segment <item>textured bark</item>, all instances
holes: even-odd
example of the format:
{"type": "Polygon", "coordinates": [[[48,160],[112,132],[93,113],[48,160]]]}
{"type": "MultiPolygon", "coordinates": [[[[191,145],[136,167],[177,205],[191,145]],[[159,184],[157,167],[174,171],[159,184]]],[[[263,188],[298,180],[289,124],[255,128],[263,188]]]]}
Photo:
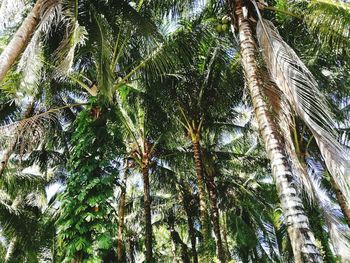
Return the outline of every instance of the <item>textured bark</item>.
{"type": "Polygon", "coordinates": [[[347,204],[343,194],[338,186],[332,176],[330,176],[330,180],[332,187],[335,192],[338,203],[342,211],[348,225],[350,228],[350,210],[347,204]]]}
{"type": "MultiPolygon", "coordinates": [[[[21,124],[20,123],[16,129],[14,136],[16,137],[16,139],[12,141],[4,152],[1,159],[0,166],[0,176],[1,178],[8,164],[9,160],[14,152],[16,148],[18,140],[18,137],[21,132],[23,128],[23,125],[21,124]]],[[[28,106],[26,110],[23,115],[24,120],[25,119],[30,117],[34,109],[34,104],[32,101],[28,106]]]]}
{"type": "Polygon", "coordinates": [[[9,43],[3,51],[0,56],[0,81],[2,81],[6,74],[22,52],[31,38],[39,21],[40,16],[41,7],[45,0],[37,0],[37,1],[33,8],[23,22],[9,43]]]}
{"type": "Polygon", "coordinates": [[[222,242],[220,226],[220,219],[218,207],[217,196],[217,192],[216,185],[214,180],[214,176],[215,175],[210,172],[208,172],[207,177],[207,188],[208,188],[210,204],[211,216],[216,242],[217,255],[220,262],[226,262],[226,257],[222,242]]]}
{"type": "Polygon", "coordinates": [[[145,164],[145,161],[144,164],[142,168],[143,186],[144,192],[144,208],[145,230],[146,230],[145,235],[146,257],[146,262],[149,263],[153,262],[152,241],[152,232],[151,211],[151,201],[150,190],[149,175],[149,171],[148,160],[145,164]]]}
{"type": "Polygon", "coordinates": [[[125,209],[126,189],[126,185],[128,174],[128,162],[126,162],[126,166],[122,183],[121,188],[121,193],[119,202],[118,217],[119,220],[118,235],[117,258],[117,262],[125,262],[124,251],[123,233],[124,227],[125,209]]]}
{"type": "Polygon", "coordinates": [[[205,186],[203,176],[203,168],[201,156],[201,148],[200,143],[198,139],[196,139],[192,141],[194,159],[195,163],[195,169],[198,189],[199,199],[200,207],[199,205],[200,214],[201,228],[204,241],[209,238],[209,220],[208,216],[206,199],[205,194],[205,186]]]}
{"type": "Polygon", "coordinates": [[[262,84],[259,78],[256,54],[256,44],[251,29],[248,18],[243,16],[242,1],[228,1],[231,5],[231,10],[235,10],[233,16],[237,19],[239,31],[239,36],[242,60],[243,67],[255,113],[268,156],[271,162],[272,171],[280,200],[293,250],[296,263],[307,262],[323,262],[322,258],[315,244],[315,239],[313,233],[311,232],[308,219],[305,213],[302,201],[298,196],[292,173],[285,153],[283,149],[283,142],[269,110],[268,106],[264,98],[262,84]]]}

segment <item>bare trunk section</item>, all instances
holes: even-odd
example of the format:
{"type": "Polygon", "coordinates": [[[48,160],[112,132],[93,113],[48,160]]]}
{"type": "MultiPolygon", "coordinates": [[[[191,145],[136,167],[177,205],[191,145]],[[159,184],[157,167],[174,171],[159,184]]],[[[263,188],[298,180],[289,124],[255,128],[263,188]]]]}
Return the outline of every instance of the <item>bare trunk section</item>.
{"type": "Polygon", "coordinates": [[[217,255],[220,262],[225,263],[226,261],[226,255],[224,250],[221,236],[220,223],[220,219],[218,207],[217,196],[217,192],[216,185],[214,179],[214,174],[210,172],[208,172],[207,177],[207,186],[209,194],[210,206],[212,223],[216,241],[217,255]]]}
{"type": "MultiPolygon", "coordinates": [[[[0,166],[0,176],[1,178],[8,164],[9,160],[14,152],[16,148],[18,140],[18,137],[20,135],[24,125],[20,124],[19,125],[16,129],[16,131],[14,135],[16,138],[11,142],[10,143],[6,150],[5,150],[1,159],[0,166]]],[[[34,104],[32,101],[28,106],[26,110],[23,115],[24,120],[25,119],[30,117],[34,109],[34,104]]]]}
{"type": "Polygon", "coordinates": [[[296,263],[309,262],[323,262],[322,258],[315,244],[315,239],[313,233],[311,232],[308,219],[305,213],[302,201],[298,196],[289,164],[285,153],[283,149],[283,142],[279,134],[264,97],[262,84],[259,78],[256,54],[256,44],[251,29],[248,18],[243,16],[242,1],[229,1],[231,9],[235,11],[235,16],[238,23],[242,62],[255,113],[268,156],[271,162],[272,171],[276,184],[278,193],[288,229],[289,235],[291,242],[296,263]]]}
{"type": "Polygon", "coordinates": [[[197,181],[198,190],[199,198],[199,204],[201,226],[202,234],[204,239],[204,243],[209,237],[209,220],[208,216],[206,199],[205,192],[205,186],[203,176],[203,168],[201,156],[201,148],[200,143],[198,139],[196,139],[192,141],[193,152],[195,164],[195,169],[197,181]]]}
{"type": "Polygon", "coordinates": [[[144,208],[145,230],[145,235],[146,257],[146,262],[149,263],[153,262],[152,241],[152,232],[151,211],[151,200],[150,191],[149,174],[149,170],[148,161],[143,163],[144,164],[142,168],[143,186],[144,192],[144,208]]]}
{"type": "Polygon", "coordinates": [[[129,168],[128,161],[126,161],[126,165],[123,180],[121,184],[121,191],[119,203],[118,216],[119,221],[118,234],[117,257],[117,262],[125,262],[124,244],[123,239],[124,235],[123,234],[124,226],[125,210],[126,190],[126,184],[129,171],[129,168]]]}
{"type": "Polygon", "coordinates": [[[45,0],[37,0],[37,1],[33,8],[15,34],[9,43],[3,51],[0,56],[0,81],[2,81],[6,74],[22,52],[27,44],[31,38],[40,19],[40,15],[41,7],[45,0]]]}
{"type": "Polygon", "coordinates": [[[350,210],[347,204],[343,194],[335,181],[331,175],[330,176],[330,180],[332,187],[335,192],[338,203],[341,209],[345,219],[349,227],[350,227],[350,210]]]}

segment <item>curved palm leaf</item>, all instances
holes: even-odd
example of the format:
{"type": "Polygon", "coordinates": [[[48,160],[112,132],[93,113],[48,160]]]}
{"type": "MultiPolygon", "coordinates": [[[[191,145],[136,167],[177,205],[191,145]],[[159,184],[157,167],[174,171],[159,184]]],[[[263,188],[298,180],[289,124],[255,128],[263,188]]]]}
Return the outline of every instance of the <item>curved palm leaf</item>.
{"type": "Polygon", "coordinates": [[[349,176],[350,168],[350,155],[338,141],[338,135],[336,131],[337,126],[334,122],[332,113],[324,97],[318,89],[316,81],[310,72],[296,54],[283,40],[276,29],[271,22],[260,19],[257,28],[257,34],[264,58],[273,79],[279,88],[283,93],[294,111],[298,114],[307,125],[313,134],[316,140],[322,155],[330,172],[339,186],[349,203],[350,203],[350,189],[347,176],[349,176]]]}

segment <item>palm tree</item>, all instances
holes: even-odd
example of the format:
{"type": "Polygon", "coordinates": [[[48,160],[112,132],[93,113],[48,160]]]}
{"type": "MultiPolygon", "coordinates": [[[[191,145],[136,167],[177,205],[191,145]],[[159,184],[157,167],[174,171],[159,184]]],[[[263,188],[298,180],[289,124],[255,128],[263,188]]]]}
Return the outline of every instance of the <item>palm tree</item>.
{"type": "Polygon", "coordinates": [[[315,243],[315,239],[309,225],[308,219],[304,211],[302,200],[297,196],[297,190],[293,181],[293,175],[288,163],[288,158],[283,148],[283,140],[279,134],[278,129],[269,110],[268,106],[264,98],[262,83],[257,65],[257,59],[255,53],[255,47],[256,45],[248,18],[243,12],[243,9],[248,10],[248,6],[244,5],[241,1],[234,2],[230,0],[229,5],[232,20],[237,22],[236,26],[238,27],[240,44],[241,48],[242,63],[256,116],[268,156],[271,161],[272,170],[277,187],[281,203],[285,216],[296,262],[321,262],[322,259],[315,243]]]}
{"type": "MultiPolygon", "coordinates": [[[[213,174],[205,171],[203,162],[202,139],[203,132],[211,128],[214,122],[218,120],[223,121],[227,117],[230,107],[233,103],[236,92],[227,90],[228,84],[236,80],[228,66],[231,62],[231,58],[227,55],[227,42],[221,39],[216,41],[215,36],[208,33],[202,36],[198,36],[198,43],[195,47],[197,50],[192,59],[190,64],[186,64],[178,70],[175,77],[170,76],[167,82],[170,87],[168,90],[160,89],[159,94],[160,99],[168,105],[166,110],[178,120],[179,124],[185,128],[186,136],[190,139],[195,168],[199,198],[201,229],[205,245],[210,238],[210,219],[208,213],[208,207],[210,207],[217,244],[217,251],[220,261],[225,262],[225,255],[222,244],[219,223],[219,216],[215,199],[215,184],[213,184],[213,174]],[[209,193],[210,205],[208,206],[206,185],[209,187],[209,193]],[[174,109],[174,102],[177,104],[174,109]]],[[[196,33],[196,26],[201,20],[206,21],[200,17],[198,21],[194,20],[192,30],[196,33]]],[[[208,252],[210,248],[204,248],[208,252]]],[[[208,28],[213,25],[206,25],[208,28]]]]}
{"type": "MultiPolygon", "coordinates": [[[[287,15],[291,12],[251,1],[209,1],[207,6],[195,6],[198,1],[118,1],[114,3],[92,0],[62,2],[37,0],[33,10],[40,4],[39,21],[34,21],[31,12],[17,33],[27,28],[24,42],[13,39],[0,58],[9,53],[12,59],[2,60],[5,69],[0,94],[0,118],[7,122],[23,118],[2,128],[1,138],[7,141],[0,170],[0,187],[8,193],[15,188],[14,195],[0,195],[0,217],[1,233],[6,237],[7,261],[29,261],[45,260],[38,250],[43,249],[54,259],[65,262],[100,261],[155,261],[159,260],[193,262],[212,260],[216,251],[218,261],[267,262],[294,262],[310,262],[335,261],[335,255],[345,262],[348,246],[344,216],[348,217],[350,191],[346,179],[349,156],[337,139],[336,127],[347,128],[347,115],[338,111],[336,123],[310,72],[287,43],[292,43],[286,28],[279,33],[272,23],[263,19],[259,11],[264,9],[287,15]],[[38,184],[23,191],[18,177],[10,187],[6,180],[24,165],[39,165],[43,173],[49,174],[56,161],[64,165],[58,173],[66,179],[60,199],[50,207],[55,213],[48,212],[49,220],[37,207],[27,205],[28,196],[38,184]],[[256,133],[233,139],[242,130],[250,132],[252,127],[237,128],[235,102],[242,99],[243,81],[236,73],[242,64],[257,121],[272,169],[268,168],[264,152],[259,146],[256,133]],[[239,47],[235,46],[233,36],[226,33],[228,19],[239,35],[239,47]],[[53,220],[57,227],[57,244],[50,248],[54,231],[53,220]],[[16,70],[6,74],[25,48],[16,70]],[[164,24],[165,15],[174,18],[168,29],[164,24]],[[123,161],[130,163],[123,173],[120,165],[123,161]],[[32,221],[33,229],[21,226],[32,221]],[[273,186],[270,172],[273,176],[277,190],[273,186]],[[49,236],[43,235],[37,229],[47,232],[49,236]],[[56,34],[45,34],[51,29],[56,34]],[[197,238],[201,246],[197,251],[197,238]],[[225,16],[216,20],[213,16],[225,16]]],[[[320,32],[325,36],[318,54],[330,54],[329,46],[334,47],[335,67],[344,66],[338,73],[346,72],[347,28],[325,18],[317,24],[321,9],[337,20],[347,21],[347,5],[317,1],[306,5],[296,3],[291,11],[297,11],[296,19],[304,19],[303,29],[310,27],[316,35],[320,32]],[[323,32],[324,25],[331,23],[330,31],[323,32]]],[[[321,66],[333,64],[314,60],[310,62],[313,74],[322,71],[321,66]]],[[[325,89],[334,100],[334,108],[346,102],[343,97],[325,89]]],[[[297,53],[312,54],[312,37],[297,53]]],[[[290,26],[301,23],[280,20],[281,15],[275,20],[290,26]]]]}
{"type": "Polygon", "coordinates": [[[44,9],[42,7],[45,1],[43,0],[38,0],[20,27],[12,38],[10,42],[2,52],[0,58],[0,82],[4,78],[6,74],[24,49],[27,44],[32,36],[41,17],[41,13],[44,9]]]}

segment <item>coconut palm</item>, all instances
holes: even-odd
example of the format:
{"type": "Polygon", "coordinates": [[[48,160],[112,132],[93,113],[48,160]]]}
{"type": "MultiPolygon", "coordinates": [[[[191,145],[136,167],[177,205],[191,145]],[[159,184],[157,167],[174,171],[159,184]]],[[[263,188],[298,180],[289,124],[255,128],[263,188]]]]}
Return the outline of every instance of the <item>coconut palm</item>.
{"type": "MultiPolygon", "coordinates": [[[[60,201],[53,204],[52,209],[58,209],[49,222],[56,221],[58,244],[51,249],[29,238],[34,246],[29,246],[15,230],[21,228],[16,225],[35,214],[38,218],[33,229],[45,229],[41,221],[42,213],[26,206],[19,189],[13,197],[4,196],[4,220],[13,219],[12,227],[3,228],[9,260],[27,261],[46,258],[37,251],[44,249],[54,258],[62,262],[104,261],[176,261],[193,262],[213,260],[215,252],[219,261],[266,262],[293,262],[299,262],[346,261],[348,246],[345,221],[341,213],[347,218],[349,202],[347,137],[348,119],[346,83],[348,30],[340,21],[348,21],[348,4],[323,1],[288,3],[280,0],[275,8],[258,1],[137,1],[38,1],[7,46],[6,36],[0,40],[4,50],[0,64],[1,80],[0,101],[5,103],[0,108],[1,119],[10,124],[1,128],[1,138],[6,140],[0,172],[5,179],[23,166],[39,165],[43,173],[48,173],[57,161],[63,165],[62,170],[67,179],[60,201]],[[236,102],[241,101],[246,89],[249,93],[266,153],[259,146],[256,133],[233,139],[242,130],[251,132],[252,127],[238,127],[234,121],[237,116],[236,102]],[[337,74],[344,77],[333,82],[341,85],[341,94],[337,94],[327,86],[337,74]],[[9,207],[17,203],[24,204],[22,221],[9,207]],[[332,108],[338,108],[335,117],[319,88],[332,100],[332,108]],[[242,65],[246,81],[245,90],[239,71],[242,65]],[[315,42],[312,34],[304,36],[308,27],[319,39],[315,42]],[[39,21],[33,21],[33,11],[39,13],[39,21]],[[123,162],[130,163],[124,171],[119,165],[123,162]],[[17,39],[19,32],[24,32],[23,42],[17,39]],[[272,170],[268,168],[265,155],[270,159],[272,170]],[[165,25],[164,17],[171,18],[170,24],[165,25]],[[320,54],[329,56],[323,61],[319,60],[320,54]],[[324,68],[331,72],[325,79],[324,68]],[[344,130],[339,140],[338,128],[344,130]],[[277,188],[272,186],[271,173],[277,188]],[[17,60],[16,68],[9,70],[17,60]],[[77,112],[79,117],[72,126],[77,112]],[[228,32],[229,22],[233,33],[228,32]],[[266,17],[271,18],[277,28],[266,17]]],[[[50,227],[50,238],[42,240],[50,242],[54,229],[50,227]]]]}

